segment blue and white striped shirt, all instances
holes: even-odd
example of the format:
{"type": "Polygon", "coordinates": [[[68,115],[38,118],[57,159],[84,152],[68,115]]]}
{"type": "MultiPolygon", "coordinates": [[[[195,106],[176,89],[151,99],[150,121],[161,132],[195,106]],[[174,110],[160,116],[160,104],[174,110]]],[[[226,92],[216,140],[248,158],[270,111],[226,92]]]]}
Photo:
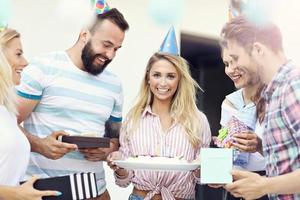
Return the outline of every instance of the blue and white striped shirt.
{"type": "MultiPolygon", "coordinates": [[[[123,96],[121,83],[117,77],[105,69],[100,75],[95,76],[81,70],[73,64],[66,52],[62,51],[47,54],[35,59],[29,66],[25,68],[22,75],[21,84],[17,88],[18,95],[29,99],[38,100],[39,103],[28,118],[24,122],[25,129],[32,134],[42,138],[50,135],[53,131],[64,130],[70,130],[76,132],[97,132],[99,137],[104,136],[104,124],[109,119],[113,121],[122,122],[122,114],[123,96]]],[[[57,160],[52,160],[36,153],[31,153],[31,161],[27,171],[28,175],[38,174],[41,177],[49,177],[65,175],[72,173],[83,172],[95,172],[97,177],[97,183],[100,194],[105,190],[105,177],[102,162],[91,162],[86,160],[80,152],[72,152],[57,160]]]]}

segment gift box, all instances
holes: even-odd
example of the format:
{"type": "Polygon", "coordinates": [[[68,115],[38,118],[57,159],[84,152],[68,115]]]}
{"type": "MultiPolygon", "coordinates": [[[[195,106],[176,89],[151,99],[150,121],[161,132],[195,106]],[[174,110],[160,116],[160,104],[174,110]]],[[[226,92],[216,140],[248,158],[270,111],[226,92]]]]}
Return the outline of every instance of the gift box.
{"type": "Polygon", "coordinates": [[[249,129],[246,125],[235,117],[233,116],[228,122],[226,126],[219,130],[219,134],[217,138],[214,138],[214,140],[215,144],[219,147],[226,148],[231,148],[232,144],[233,141],[234,143],[233,135],[248,131],[249,129]]]}
{"type": "Polygon", "coordinates": [[[34,184],[34,188],[38,189],[39,190],[53,190],[61,192],[63,194],[60,196],[54,196],[44,197],[41,199],[46,200],[83,200],[91,198],[97,197],[97,189],[96,178],[95,173],[79,173],[77,174],[73,174],[65,176],[57,177],[46,178],[42,179],[38,179],[34,184]]]}
{"type": "Polygon", "coordinates": [[[228,148],[201,148],[200,157],[200,165],[201,175],[200,180],[201,178],[201,184],[224,184],[231,183],[232,181],[232,176],[230,173],[232,169],[233,165],[232,166],[233,160],[233,150],[228,148]]]}
{"type": "MultiPolygon", "coordinates": [[[[249,129],[247,125],[235,117],[234,116],[228,121],[227,126],[219,130],[219,134],[217,138],[214,138],[214,142],[218,147],[225,148],[231,148],[234,141],[233,136],[234,134],[238,134],[243,132],[247,132],[249,129]]],[[[234,149],[233,157],[233,161],[234,165],[244,167],[248,164],[250,154],[246,152],[242,152],[237,149],[234,149]]]]}
{"type": "Polygon", "coordinates": [[[109,138],[101,137],[95,137],[77,136],[60,136],[58,139],[63,142],[75,144],[79,147],[77,148],[109,148],[110,146],[110,140],[109,138]]]}

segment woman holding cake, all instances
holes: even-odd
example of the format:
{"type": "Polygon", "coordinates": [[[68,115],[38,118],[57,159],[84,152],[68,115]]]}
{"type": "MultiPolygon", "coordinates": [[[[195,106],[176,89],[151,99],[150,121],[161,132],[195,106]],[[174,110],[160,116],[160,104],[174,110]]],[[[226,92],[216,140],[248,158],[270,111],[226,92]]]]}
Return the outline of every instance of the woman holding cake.
{"type": "Polygon", "coordinates": [[[28,64],[26,60],[23,56],[23,52],[19,33],[12,29],[5,27],[0,27],[0,119],[1,123],[0,132],[0,199],[11,200],[40,200],[42,196],[57,196],[61,193],[54,191],[39,191],[34,189],[33,185],[37,178],[35,177],[22,185],[18,186],[25,172],[29,161],[30,145],[27,139],[18,126],[15,114],[17,113],[16,108],[16,96],[14,88],[14,85],[19,84],[22,70],[28,64]]]}
{"type": "Polygon", "coordinates": [[[210,142],[211,136],[210,128],[206,116],[198,110],[196,105],[195,88],[199,87],[189,74],[188,64],[178,53],[175,36],[173,27],[169,32],[159,52],[155,53],[150,59],[146,68],[137,102],[129,112],[121,130],[120,139],[120,148],[118,152],[113,152],[109,157],[108,163],[115,171],[116,182],[120,187],[125,187],[132,183],[134,188],[128,200],[140,200],[161,199],[165,200],[188,199],[195,199],[195,186],[199,179],[199,170],[191,171],[160,171],[128,170],[117,168],[112,161],[121,158],[125,159],[131,156],[142,156],[181,157],[188,161],[196,160],[199,155],[201,147],[208,147],[210,142]],[[176,43],[169,43],[174,40],[176,43]]]}

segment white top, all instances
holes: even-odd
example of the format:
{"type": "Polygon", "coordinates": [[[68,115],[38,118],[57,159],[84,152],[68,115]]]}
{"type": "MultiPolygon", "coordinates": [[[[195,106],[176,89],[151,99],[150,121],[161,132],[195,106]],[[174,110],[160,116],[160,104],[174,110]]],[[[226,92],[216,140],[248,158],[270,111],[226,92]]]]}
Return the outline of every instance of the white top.
{"type": "Polygon", "coordinates": [[[30,145],[25,135],[22,133],[17,124],[17,119],[13,114],[9,113],[7,109],[2,105],[0,105],[0,123],[1,121],[0,131],[0,185],[9,185],[11,186],[18,185],[22,179],[24,175],[29,161],[30,153],[30,145]]]}
{"type": "MultiPolygon", "coordinates": [[[[266,164],[265,158],[259,153],[257,152],[255,153],[250,154],[249,161],[247,166],[247,170],[252,171],[260,171],[265,170],[266,164]]],[[[260,138],[262,138],[262,133],[263,135],[264,128],[263,124],[261,124],[257,121],[256,125],[255,130],[256,135],[260,138]]]]}
{"type": "MultiPolygon", "coordinates": [[[[257,124],[256,113],[256,107],[254,103],[252,102],[246,105],[244,101],[242,93],[242,89],[240,89],[226,96],[226,99],[234,106],[232,107],[225,103],[222,104],[222,109],[220,125],[225,126],[232,116],[236,117],[244,123],[261,138],[263,130],[262,126],[258,123],[257,124]]],[[[247,166],[243,167],[243,168],[239,166],[235,166],[235,168],[241,168],[250,171],[261,171],[265,170],[265,160],[263,156],[259,153],[258,152],[254,153],[250,153],[249,160],[247,166]]]]}

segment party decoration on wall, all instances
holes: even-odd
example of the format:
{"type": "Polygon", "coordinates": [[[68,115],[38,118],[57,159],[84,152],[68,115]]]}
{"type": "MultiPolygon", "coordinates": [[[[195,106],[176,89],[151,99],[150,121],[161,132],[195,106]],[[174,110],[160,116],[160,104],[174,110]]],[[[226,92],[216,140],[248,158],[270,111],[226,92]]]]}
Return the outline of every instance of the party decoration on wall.
{"type": "Polygon", "coordinates": [[[178,51],[176,36],[174,27],[172,26],[169,30],[160,48],[160,52],[162,52],[174,55],[179,55],[179,49],[178,51]]]}
{"type": "Polygon", "coordinates": [[[110,10],[110,8],[106,0],[97,0],[95,4],[95,10],[97,14],[102,14],[110,10]]]}
{"type": "Polygon", "coordinates": [[[96,3],[96,0],[90,0],[90,3],[91,7],[94,7],[96,3]]]}
{"type": "Polygon", "coordinates": [[[274,2],[271,1],[273,0],[248,0],[243,11],[243,13],[249,20],[258,25],[263,25],[268,22],[271,21],[271,17],[272,5],[274,2]]]}
{"type": "Polygon", "coordinates": [[[161,25],[169,25],[169,26],[177,23],[181,17],[183,13],[184,7],[184,0],[150,0],[149,3],[149,11],[150,15],[155,22],[161,25]]]}
{"type": "Polygon", "coordinates": [[[243,15],[249,19],[249,20],[258,25],[261,25],[265,23],[269,20],[271,16],[270,12],[271,10],[272,0],[229,0],[229,10],[228,8],[229,14],[229,20],[240,15],[243,15]]]}
{"type": "Polygon", "coordinates": [[[229,15],[229,21],[233,18],[238,16],[242,14],[243,10],[245,7],[246,1],[244,0],[230,0],[229,5],[228,13],[229,15]]]}
{"type": "Polygon", "coordinates": [[[0,0],[0,29],[2,29],[7,26],[8,23],[11,17],[12,8],[11,5],[11,1],[9,0],[0,0]]]}

